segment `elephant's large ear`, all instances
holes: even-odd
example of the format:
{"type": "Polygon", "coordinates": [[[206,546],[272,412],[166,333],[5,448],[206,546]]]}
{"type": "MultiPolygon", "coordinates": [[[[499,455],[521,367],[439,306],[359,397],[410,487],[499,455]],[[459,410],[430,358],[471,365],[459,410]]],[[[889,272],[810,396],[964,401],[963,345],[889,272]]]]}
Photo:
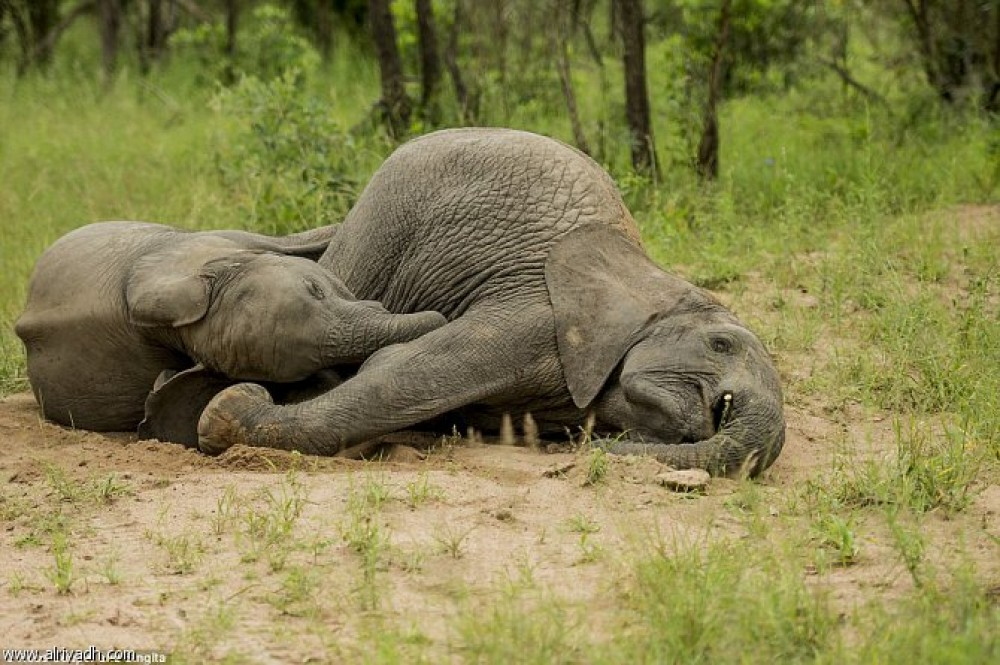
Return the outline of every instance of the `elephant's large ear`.
{"type": "Polygon", "coordinates": [[[611,227],[599,224],[579,227],[560,239],[551,251],[545,266],[546,283],[553,308],[559,356],[570,393],[579,409],[590,405],[616,367],[650,322],[674,308],[694,287],[666,273],[648,258],[641,247],[611,227]]]}
{"type": "Polygon", "coordinates": [[[206,265],[226,257],[237,257],[246,253],[232,241],[222,238],[198,238],[196,242],[186,242],[186,238],[169,249],[149,254],[136,262],[127,281],[125,297],[129,319],[134,325],[151,327],[156,326],[179,327],[193,323],[204,317],[210,305],[214,271],[206,271],[206,265]]]}

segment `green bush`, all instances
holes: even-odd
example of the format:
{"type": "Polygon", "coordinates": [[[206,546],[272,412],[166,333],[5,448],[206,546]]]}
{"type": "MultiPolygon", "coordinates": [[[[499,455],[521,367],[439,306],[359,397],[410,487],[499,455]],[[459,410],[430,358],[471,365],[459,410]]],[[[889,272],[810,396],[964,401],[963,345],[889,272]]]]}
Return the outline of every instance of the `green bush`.
{"type": "Polygon", "coordinates": [[[218,171],[225,186],[237,190],[243,203],[243,223],[264,232],[284,233],[340,221],[352,205],[360,186],[355,158],[362,149],[361,141],[342,129],[333,118],[326,100],[300,89],[298,70],[291,69],[267,81],[251,76],[244,77],[234,88],[222,90],[213,101],[214,109],[238,123],[235,136],[227,136],[225,143],[218,145],[215,156],[218,171]]]}
{"type": "Polygon", "coordinates": [[[265,3],[252,11],[245,26],[241,26],[235,52],[230,60],[226,55],[226,31],[222,23],[203,23],[194,28],[179,30],[172,38],[172,46],[180,53],[193,58],[199,65],[196,75],[203,84],[228,83],[237,81],[244,76],[252,76],[265,80],[277,78],[293,70],[305,75],[315,69],[321,60],[318,53],[308,40],[297,33],[294,23],[287,10],[265,3]]]}

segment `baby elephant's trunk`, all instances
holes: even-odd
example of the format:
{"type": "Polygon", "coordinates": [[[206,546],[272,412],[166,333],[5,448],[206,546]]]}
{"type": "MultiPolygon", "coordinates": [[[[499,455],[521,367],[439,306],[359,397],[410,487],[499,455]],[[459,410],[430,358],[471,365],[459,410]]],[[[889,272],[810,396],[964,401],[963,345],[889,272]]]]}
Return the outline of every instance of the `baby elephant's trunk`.
{"type": "Polygon", "coordinates": [[[444,316],[436,312],[421,312],[410,314],[396,314],[389,312],[376,303],[358,302],[348,320],[339,322],[328,330],[323,359],[326,365],[348,364],[359,363],[383,347],[393,344],[408,342],[442,326],[447,322],[444,316]]]}

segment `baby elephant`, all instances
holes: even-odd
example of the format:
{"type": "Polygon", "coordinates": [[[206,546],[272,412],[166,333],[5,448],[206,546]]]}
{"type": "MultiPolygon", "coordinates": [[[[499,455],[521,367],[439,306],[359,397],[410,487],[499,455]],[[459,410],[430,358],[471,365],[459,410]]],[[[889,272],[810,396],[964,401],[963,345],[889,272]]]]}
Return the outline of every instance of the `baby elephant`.
{"type": "Polygon", "coordinates": [[[268,237],[240,231],[187,232],[156,224],[133,222],[103,222],[82,227],[61,238],[40,257],[31,278],[26,308],[14,328],[26,347],[28,379],[46,418],[61,424],[97,431],[134,430],[144,417],[144,404],[158,377],[202,365],[218,387],[224,379],[295,383],[331,366],[358,363],[383,346],[412,340],[447,323],[436,311],[393,315],[375,301],[358,301],[339,279],[313,262],[326,248],[335,229],[328,228],[285,237],[268,237]]]}

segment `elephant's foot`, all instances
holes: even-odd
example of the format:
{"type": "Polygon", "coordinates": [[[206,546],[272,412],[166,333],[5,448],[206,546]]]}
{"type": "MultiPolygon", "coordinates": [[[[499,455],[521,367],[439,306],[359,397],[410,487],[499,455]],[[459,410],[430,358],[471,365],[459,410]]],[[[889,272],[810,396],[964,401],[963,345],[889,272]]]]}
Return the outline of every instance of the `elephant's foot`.
{"type": "Polygon", "coordinates": [[[219,455],[237,443],[256,445],[249,430],[263,409],[274,404],[266,389],[259,385],[251,383],[242,383],[230,387],[218,393],[207,405],[201,415],[198,424],[198,448],[204,453],[211,455],[219,455]]]}

